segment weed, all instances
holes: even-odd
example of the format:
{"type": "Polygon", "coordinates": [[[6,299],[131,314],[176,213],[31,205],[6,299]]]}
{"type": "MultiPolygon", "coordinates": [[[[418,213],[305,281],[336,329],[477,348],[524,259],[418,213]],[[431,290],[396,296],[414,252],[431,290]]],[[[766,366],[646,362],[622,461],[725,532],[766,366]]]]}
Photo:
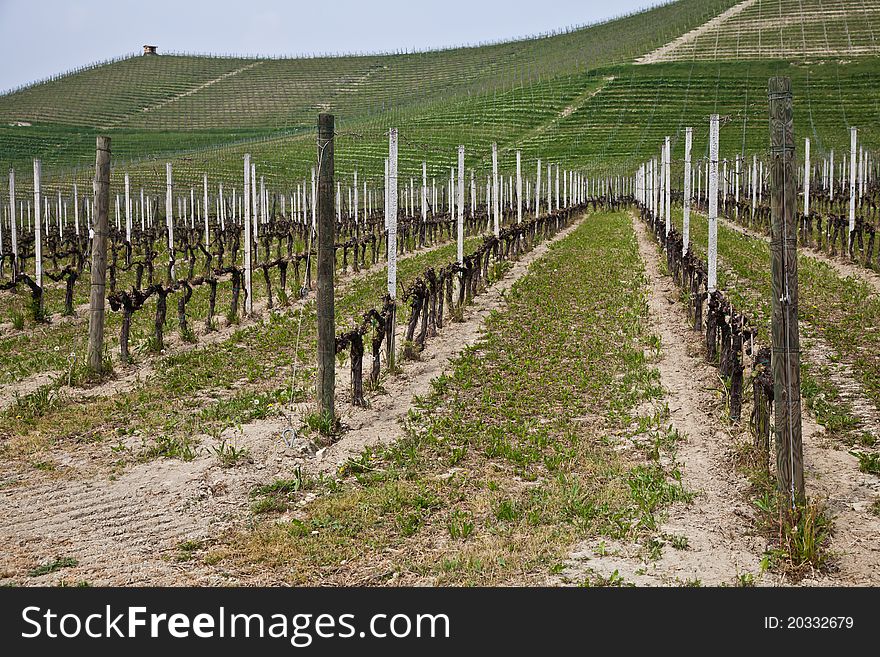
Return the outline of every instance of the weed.
{"type": "Polygon", "coordinates": [[[255,514],[286,511],[296,499],[296,494],[314,488],[318,482],[303,474],[301,467],[297,466],[293,473],[293,477],[289,479],[278,479],[268,484],[255,488],[252,495],[258,498],[251,506],[251,510],[255,514]]]}
{"type": "Polygon", "coordinates": [[[307,428],[318,433],[328,439],[335,437],[341,431],[341,424],[339,418],[325,411],[320,413],[316,412],[310,413],[305,416],[305,424],[307,428]]]}
{"type": "Polygon", "coordinates": [[[632,498],[641,512],[641,523],[645,528],[653,530],[657,528],[657,519],[654,513],[663,506],[676,501],[689,501],[693,496],[685,491],[680,482],[680,475],[676,476],[677,482],[673,484],[667,480],[667,472],[657,463],[647,466],[638,466],[631,471],[627,479],[630,489],[632,498]]]}
{"type": "Polygon", "coordinates": [[[54,384],[48,384],[39,387],[34,391],[22,396],[16,391],[14,395],[14,404],[6,413],[26,421],[34,420],[43,416],[64,403],[65,399],[54,384]]]}
{"type": "Polygon", "coordinates": [[[456,509],[452,514],[448,524],[449,534],[450,538],[458,538],[464,540],[474,532],[474,518],[470,513],[456,509]]]}
{"type": "Polygon", "coordinates": [[[453,446],[450,451],[449,458],[447,462],[450,467],[458,465],[466,457],[468,449],[466,445],[462,445],[458,446],[453,446]]]}
{"type": "Polygon", "coordinates": [[[167,458],[177,458],[184,461],[191,461],[197,456],[198,451],[193,438],[184,436],[184,437],[162,434],[157,437],[153,445],[144,450],[141,457],[145,460],[162,457],[167,458]]]}
{"type": "Polygon", "coordinates": [[[245,447],[238,447],[224,439],[219,444],[209,448],[211,452],[217,456],[223,468],[228,468],[236,466],[241,462],[250,462],[249,450],[245,447]]]}
{"type": "Polygon", "coordinates": [[[193,540],[182,541],[178,546],[178,553],[175,558],[176,561],[181,562],[192,560],[193,553],[203,548],[203,544],[201,541],[193,540]]]}
{"type": "Polygon", "coordinates": [[[511,522],[516,520],[520,517],[521,513],[515,500],[505,499],[499,502],[495,507],[494,512],[496,519],[503,522],[511,522]]]}
{"type": "Polygon", "coordinates": [[[742,573],[737,575],[736,580],[736,587],[741,588],[749,588],[755,586],[754,577],[751,573],[742,573]]]}
{"type": "Polygon", "coordinates": [[[23,313],[15,311],[11,316],[11,320],[13,327],[17,330],[22,330],[25,325],[25,317],[23,313]]]}
{"type": "Polygon", "coordinates": [[[664,545],[664,541],[660,538],[656,537],[652,537],[648,543],[648,558],[651,560],[657,560],[661,558],[662,554],[662,549],[664,545]]]}
{"type": "Polygon", "coordinates": [[[870,453],[853,450],[849,453],[857,457],[859,464],[859,470],[862,472],[871,474],[880,475],[880,453],[870,453]]]}
{"type": "Polygon", "coordinates": [[[180,330],[180,336],[181,340],[185,343],[193,344],[197,342],[197,337],[192,328],[188,326],[184,329],[180,330]]]}
{"type": "Polygon", "coordinates": [[[626,581],[616,568],[607,578],[599,575],[594,576],[592,579],[588,578],[579,584],[580,587],[617,587],[634,586],[634,584],[628,583],[626,581]]]}
{"type": "Polygon", "coordinates": [[[355,475],[355,476],[371,472],[375,469],[374,456],[374,452],[370,447],[364,449],[358,457],[350,457],[339,467],[338,472],[340,477],[355,475]]]}
{"type": "Polygon", "coordinates": [[[28,575],[31,577],[37,577],[57,571],[64,568],[73,567],[77,566],[78,562],[75,558],[67,557],[56,557],[54,561],[41,565],[29,571],[28,575]]]}
{"type": "Polygon", "coordinates": [[[685,550],[689,549],[689,542],[687,536],[674,535],[669,537],[668,537],[674,549],[679,550],[685,550]]]}
{"type": "Polygon", "coordinates": [[[66,382],[68,386],[84,386],[96,384],[113,374],[113,363],[109,351],[106,347],[102,354],[99,372],[93,372],[86,361],[85,357],[81,357],[75,352],[71,352],[68,357],[68,369],[66,375],[66,382]]]}
{"type": "Polygon", "coordinates": [[[794,510],[790,523],[783,519],[779,522],[779,544],[767,551],[765,556],[767,569],[779,569],[797,578],[812,570],[822,570],[828,562],[827,544],[831,535],[831,523],[821,506],[813,501],[794,510]]]}

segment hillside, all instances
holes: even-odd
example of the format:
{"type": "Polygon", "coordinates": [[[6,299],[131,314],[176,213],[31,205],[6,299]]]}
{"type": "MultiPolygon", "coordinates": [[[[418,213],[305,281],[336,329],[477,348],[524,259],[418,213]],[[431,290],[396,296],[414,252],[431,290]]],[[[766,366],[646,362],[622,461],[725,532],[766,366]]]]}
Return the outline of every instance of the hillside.
{"type": "Polygon", "coordinates": [[[423,159],[428,159],[432,176],[444,177],[460,142],[468,148],[468,166],[485,166],[492,141],[500,143],[503,168],[510,165],[505,152],[520,147],[526,159],[551,158],[588,169],[606,171],[630,166],[654,151],[664,135],[672,135],[679,154],[685,125],[695,126],[695,153],[705,153],[707,116],[715,111],[728,118],[721,135],[722,156],[763,151],[766,143],[766,80],[773,74],[793,77],[797,137],[811,136],[815,152],[847,148],[850,125],[859,126],[862,143],[876,145],[880,102],[880,63],[875,36],[878,6],[867,2],[766,0],[696,2],[686,0],[558,35],[476,47],[408,54],[289,59],[215,58],[177,55],[133,56],[0,96],[2,162],[28,174],[32,157],[43,158],[46,178],[66,187],[75,177],[88,183],[96,133],[112,136],[115,164],[133,172],[147,188],[164,186],[164,161],[175,158],[176,181],[194,185],[205,170],[236,178],[242,153],[251,152],[268,179],[300,179],[310,174],[315,112],[326,109],[336,112],[339,135],[337,167],[345,176],[360,168],[362,177],[381,176],[387,127],[401,128],[401,171],[415,176],[423,159]],[[819,29],[828,57],[808,58],[813,51],[785,49],[791,30],[799,31],[805,43],[817,43],[819,29]]]}
{"type": "Polygon", "coordinates": [[[33,157],[42,157],[47,167],[83,164],[93,159],[94,135],[99,132],[114,135],[115,153],[127,159],[312,128],[316,111],[333,110],[342,121],[403,111],[414,106],[489,96],[561,76],[576,75],[600,66],[627,62],[706,20],[733,3],[729,0],[684,0],[618,19],[556,35],[477,47],[458,48],[424,53],[289,59],[250,59],[165,55],[146,57],[137,55],[0,96],[0,137],[4,163],[21,165],[33,157]],[[30,126],[9,125],[24,122],[30,126]]]}

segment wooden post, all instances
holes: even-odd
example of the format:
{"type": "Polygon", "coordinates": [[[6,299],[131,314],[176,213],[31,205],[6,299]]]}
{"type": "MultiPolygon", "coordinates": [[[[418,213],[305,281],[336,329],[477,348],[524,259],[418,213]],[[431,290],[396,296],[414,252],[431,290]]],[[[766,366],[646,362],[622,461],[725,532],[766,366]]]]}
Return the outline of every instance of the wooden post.
{"type": "Polygon", "coordinates": [[[495,236],[498,237],[500,233],[500,221],[499,217],[500,207],[498,200],[499,191],[498,184],[498,164],[497,143],[492,143],[492,185],[491,189],[492,201],[493,231],[495,236]]]}
{"type": "Polygon", "coordinates": [[[521,150],[516,150],[516,186],[517,208],[517,223],[522,223],[522,210],[523,206],[522,189],[521,157],[521,150]]]}
{"type": "Polygon", "coordinates": [[[334,289],[335,239],[334,176],[334,115],[323,113],[318,115],[316,216],[317,220],[317,282],[316,303],[318,342],[317,387],[318,413],[335,420],[335,326],[334,289]]]}
{"type": "Polygon", "coordinates": [[[10,219],[11,246],[13,259],[12,266],[12,272],[11,276],[13,281],[17,281],[18,257],[17,232],[15,213],[15,174],[14,169],[10,169],[9,174],[9,197],[10,219]]]}
{"type": "Polygon", "coordinates": [[[459,145],[458,150],[458,203],[457,226],[457,263],[463,264],[464,230],[464,152],[465,150],[463,145],[459,145]]]}
{"type": "Polygon", "coordinates": [[[769,79],[771,183],[772,334],[772,365],[774,382],[775,432],[778,489],[790,511],[805,500],[801,424],[800,381],[800,359],[798,319],[797,227],[794,217],[797,204],[794,165],[794,144],[791,83],[788,77],[774,77],[769,79]]]}
{"type": "Polygon", "coordinates": [[[108,218],[109,210],[110,164],[110,137],[98,136],[96,142],[96,165],[94,191],[95,196],[94,200],[95,204],[92,247],[88,357],[88,367],[93,374],[100,375],[102,370],[105,305],[106,263],[107,240],[109,235],[108,218]]]}

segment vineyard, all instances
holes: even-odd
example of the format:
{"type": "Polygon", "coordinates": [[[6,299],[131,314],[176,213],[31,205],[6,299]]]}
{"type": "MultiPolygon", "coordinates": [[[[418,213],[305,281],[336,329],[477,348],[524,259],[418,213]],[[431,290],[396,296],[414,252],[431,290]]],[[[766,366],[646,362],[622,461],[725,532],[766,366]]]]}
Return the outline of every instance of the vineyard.
{"type": "Polygon", "coordinates": [[[423,52],[305,57],[168,54],[123,56],[0,94],[0,317],[0,582],[4,585],[232,585],[877,586],[880,572],[880,7],[869,1],[679,0],[608,21],[514,41],[423,52]]]}

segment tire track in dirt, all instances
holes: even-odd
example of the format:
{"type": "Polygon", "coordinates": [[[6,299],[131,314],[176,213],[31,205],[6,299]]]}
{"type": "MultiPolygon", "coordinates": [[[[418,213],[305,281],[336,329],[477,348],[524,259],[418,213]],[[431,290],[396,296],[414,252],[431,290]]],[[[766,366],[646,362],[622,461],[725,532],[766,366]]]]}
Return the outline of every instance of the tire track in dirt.
{"type": "Polygon", "coordinates": [[[692,331],[683,306],[678,300],[678,290],[670,277],[661,275],[656,242],[642,222],[633,214],[633,226],[647,275],[649,314],[654,333],[661,338],[662,354],[657,363],[669,410],[669,421],[682,437],[676,445],[676,460],[680,467],[684,489],[697,494],[691,503],[674,503],[657,534],[685,538],[687,549],[674,549],[667,541],[658,559],[647,559],[643,545],[596,539],[581,544],[572,554],[563,575],[569,580],[580,581],[593,573],[608,578],[616,570],[625,582],[646,586],[678,585],[695,579],[706,585],[735,584],[738,575],[751,573],[757,580],[764,543],[749,532],[751,510],[746,500],[748,482],[730,468],[730,446],[734,437],[721,425],[722,404],[717,392],[718,374],[704,359],[699,334],[692,331]]]}
{"type": "MultiPolygon", "coordinates": [[[[345,424],[351,428],[342,439],[316,456],[285,444],[280,434],[291,422],[283,417],[257,421],[222,435],[238,448],[248,450],[247,462],[225,469],[209,451],[210,438],[199,436],[194,460],[158,459],[136,465],[113,477],[98,476],[87,480],[30,481],[0,488],[0,583],[11,581],[21,585],[48,585],[85,580],[95,585],[228,585],[254,583],[197,560],[178,561],[184,540],[207,544],[232,528],[241,528],[254,521],[250,509],[253,488],[277,478],[289,478],[298,466],[309,472],[331,472],[348,457],[374,441],[389,442],[404,434],[400,422],[405,418],[415,395],[428,393],[431,380],[446,370],[451,359],[479,338],[485,316],[504,306],[504,294],[548,248],[549,244],[565,237],[580,223],[580,219],[550,240],[541,244],[513,264],[506,276],[473,300],[460,323],[448,322],[428,344],[419,361],[401,361],[401,372],[385,381],[387,391],[370,395],[371,408],[358,410],[344,404],[345,393],[340,394],[339,407],[345,424]],[[27,577],[27,571],[56,557],[74,557],[78,565],[38,577],[27,577]]],[[[339,391],[347,390],[347,368],[338,369],[339,391]]],[[[309,492],[301,503],[308,503],[315,495],[309,492]]]]}

